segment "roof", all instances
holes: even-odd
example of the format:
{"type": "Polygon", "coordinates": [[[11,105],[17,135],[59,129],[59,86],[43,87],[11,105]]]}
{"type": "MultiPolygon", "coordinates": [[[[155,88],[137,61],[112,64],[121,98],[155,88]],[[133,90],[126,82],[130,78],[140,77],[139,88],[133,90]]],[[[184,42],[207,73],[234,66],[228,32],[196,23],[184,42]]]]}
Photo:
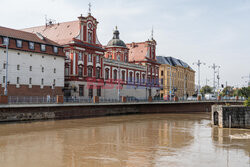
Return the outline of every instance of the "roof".
{"type": "Polygon", "coordinates": [[[3,27],[0,26],[0,36],[4,36],[6,37],[19,39],[23,40],[30,41],[38,43],[42,43],[43,44],[59,46],[59,44],[45,37],[46,38],[42,39],[36,34],[34,33],[24,32],[26,31],[17,30],[9,28],[3,27]]]}
{"type": "Polygon", "coordinates": [[[42,34],[44,36],[60,44],[61,45],[68,44],[74,38],[77,36],[78,36],[80,30],[79,29],[79,21],[77,20],[75,21],[66,22],[54,24],[35,27],[23,29],[23,31],[34,33],[38,32],[42,34]]]}
{"type": "Polygon", "coordinates": [[[161,56],[157,56],[156,58],[158,63],[163,64],[167,64],[173,66],[181,66],[185,68],[189,68],[189,69],[193,70],[188,64],[183,61],[179,59],[177,59],[173,57],[167,57],[161,56]]]}
{"type": "Polygon", "coordinates": [[[126,49],[126,45],[121,39],[120,41],[119,34],[120,34],[118,30],[117,31],[117,26],[116,29],[113,33],[113,38],[108,42],[107,47],[125,47],[126,49]]]}
{"type": "Polygon", "coordinates": [[[136,43],[126,44],[127,48],[129,48],[129,61],[142,61],[146,60],[146,55],[148,54],[147,51],[148,53],[148,48],[145,42],[140,42],[142,43],[136,43]]]}

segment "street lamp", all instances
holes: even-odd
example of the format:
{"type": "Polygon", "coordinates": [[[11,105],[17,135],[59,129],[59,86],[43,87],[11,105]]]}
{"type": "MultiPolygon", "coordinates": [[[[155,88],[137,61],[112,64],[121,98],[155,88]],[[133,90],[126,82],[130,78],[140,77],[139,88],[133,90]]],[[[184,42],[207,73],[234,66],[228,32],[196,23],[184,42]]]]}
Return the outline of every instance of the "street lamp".
{"type": "Polygon", "coordinates": [[[0,44],[0,46],[6,46],[6,63],[5,78],[5,82],[4,95],[7,96],[8,94],[7,83],[8,83],[7,79],[8,81],[8,51],[9,39],[7,36],[5,44],[0,44]]]}
{"type": "Polygon", "coordinates": [[[170,88],[169,92],[170,96],[170,102],[172,99],[172,69],[170,64],[170,67],[167,68],[170,69],[170,88]]]}
{"type": "Polygon", "coordinates": [[[215,65],[215,63],[211,66],[208,67],[211,68],[215,71],[214,72],[213,85],[213,90],[215,96],[215,88],[216,90],[215,85],[215,80],[216,68],[219,68],[219,66],[215,65]]]}
{"type": "Polygon", "coordinates": [[[200,61],[199,59],[198,62],[194,62],[193,65],[197,65],[198,67],[198,97],[200,94],[200,67],[201,65],[205,65],[205,63],[200,61]]]}

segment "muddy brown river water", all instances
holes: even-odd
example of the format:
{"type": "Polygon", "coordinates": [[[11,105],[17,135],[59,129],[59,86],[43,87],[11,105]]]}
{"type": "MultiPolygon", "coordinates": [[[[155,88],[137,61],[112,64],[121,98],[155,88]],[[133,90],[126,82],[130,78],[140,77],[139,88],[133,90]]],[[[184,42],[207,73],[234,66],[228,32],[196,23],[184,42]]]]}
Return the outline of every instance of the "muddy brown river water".
{"type": "Polygon", "coordinates": [[[202,113],[204,114],[168,114],[134,115],[105,117],[81,119],[22,123],[0,124],[0,167],[250,167],[250,139],[230,139],[229,135],[242,134],[250,134],[250,130],[214,128],[210,126],[210,114],[202,113]]]}

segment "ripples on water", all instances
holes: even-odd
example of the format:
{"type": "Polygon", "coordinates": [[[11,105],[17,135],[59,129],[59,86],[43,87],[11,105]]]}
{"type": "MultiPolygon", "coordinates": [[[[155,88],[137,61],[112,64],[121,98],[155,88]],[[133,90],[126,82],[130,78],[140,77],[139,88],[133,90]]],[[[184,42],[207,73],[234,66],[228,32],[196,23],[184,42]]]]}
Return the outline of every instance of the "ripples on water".
{"type": "Polygon", "coordinates": [[[82,119],[53,121],[26,123],[4,124],[0,124],[0,166],[3,167],[166,167],[185,167],[198,167],[203,166],[224,167],[228,166],[233,167],[250,167],[250,159],[249,155],[250,149],[250,140],[244,140],[230,139],[228,135],[243,134],[245,133],[250,134],[250,130],[212,128],[210,125],[210,116],[206,114],[154,114],[152,115],[135,115],[106,117],[82,119]]]}

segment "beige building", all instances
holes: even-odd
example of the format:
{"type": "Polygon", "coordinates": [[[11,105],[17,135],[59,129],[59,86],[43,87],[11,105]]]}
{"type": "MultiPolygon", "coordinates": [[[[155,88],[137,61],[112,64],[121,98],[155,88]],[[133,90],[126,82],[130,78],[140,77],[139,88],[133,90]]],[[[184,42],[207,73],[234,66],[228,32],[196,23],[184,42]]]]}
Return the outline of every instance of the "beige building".
{"type": "Polygon", "coordinates": [[[157,60],[161,65],[160,64],[159,77],[160,81],[161,89],[160,93],[161,97],[166,97],[171,94],[170,93],[170,89],[173,89],[172,94],[179,97],[180,98],[184,98],[186,94],[186,97],[191,96],[196,93],[195,92],[195,71],[186,63],[178,59],[172,58],[174,57],[169,57],[157,56],[157,60]],[[170,78],[170,73],[172,73],[171,77],[170,78]],[[171,79],[171,83],[170,85],[170,81],[171,79]]]}

